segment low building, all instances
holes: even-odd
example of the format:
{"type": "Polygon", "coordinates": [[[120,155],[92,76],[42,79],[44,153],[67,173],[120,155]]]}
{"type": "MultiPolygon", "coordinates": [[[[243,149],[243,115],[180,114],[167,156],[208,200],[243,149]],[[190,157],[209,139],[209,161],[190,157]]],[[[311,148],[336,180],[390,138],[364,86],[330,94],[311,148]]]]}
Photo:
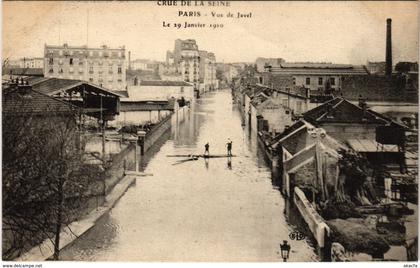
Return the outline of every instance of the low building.
{"type": "Polygon", "coordinates": [[[136,125],[155,124],[159,122],[164,118],[170,115],[178,106],[178,102],[174,98],[164,101],[121,101],[120,114],[114,119],[116,120],[110,122],[110,126],[117,127],[136,125]]]}
{"type": "Polygon", "coordinates": [[[346,145],[336,140],[327,133],[322,128],[318,128],[304,120],[300,120],[293,125],[285,132],[277,136],[270,146],[273,153],[273,161],[280,161],[279,166],[283,170],[279,173],[282,178],[282,192],[290,197],[294,186],[298,186],[303,189],[316,189],[316,193],[328,194],[328,192],[332,193],[337,185],[337,168],[339,156],[337,152],[341,149],[349,149],[346,145]]]}
{"type": "Polygon", "coordinates": [[[171,98],[179,99],[183,98],[187,101],[192,101],[194,97],[194,88],[193,84],[182,81],[172,81],[154,80],[149,81],[140,81],[139,85],[133,86],[128,87],[128,98],[127,100],[131,101],[160,100],[165,101],[171,98]]]}
{"type": "Polygon", "coordinates": [[[336,139],[344,142],[350,139],[357,139],[376,140],[378,127],[389,127],[389,131],[391,131],[395,128],[405,128],[405,127],[380,114],[368,109],[366,104],[363,99],[358,105],[353,104],[344,98],[338,97],[302,114],[304,119],[317,127],[322,127],[330,135],[336,139]]]}

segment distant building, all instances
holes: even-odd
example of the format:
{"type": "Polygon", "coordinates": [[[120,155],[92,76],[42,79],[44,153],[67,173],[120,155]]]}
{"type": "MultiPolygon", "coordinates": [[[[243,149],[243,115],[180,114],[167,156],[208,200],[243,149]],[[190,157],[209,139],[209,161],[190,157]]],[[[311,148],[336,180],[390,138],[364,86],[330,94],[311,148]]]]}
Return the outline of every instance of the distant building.
{"type": "Polygon", "coordinates": [[[138,59],[131,61],[131,69],[134,70],[142,70],[151,71],[155,71],[158,69],[159,65],[159,63],[158,62],[145,59],[138,59]]]}
{"type": "Polygon", "coordinates": [[[274,67],[268,68],[268,72],[274,75],[288,75],[293,77],[294,81],[294,85],[303,86],[310,90],[311,95],[315,95],[329,90],[333,92],[336,91],[340,91],[342,87],[341,83],[343,77],[352,76],[367,76],[368,72],[364,66],[360,66],[343,64],[317,63],[283,63],[278,67],[274,67]]]}
{"type": "Polygon", "coordinates": [[[260,72],[264,72],[267,66],[268,67],[280,67],[280,63],[281,64],[285,62],[285,60],[281,58],[264,58],[261,57],[257,58],[255,63],[257,67],[257,71],[260,72]]]}
{"type": "Polygon", "coordinates": [[[224,67],[224,76],[230,84],[232,82],[235,77],[239,76],[239,72],[237,67],[236,67],[231,64],[226,64],[224,67]]]}
{"type": "Polygon", "coordinates": [[[385,73],[386,62],[370,62],[368,61],[366,66],[367,70],[370,74],[380,74],[384,75],[385,73]]]}
{"type": "Polygon", "coordinates": [[[119,48],[109,48],[105,45],[100,48],[89,48],[85,46],[72,47],[65,44],[62,46],[55,46],[45,45],[44,52],[44,77],[50,77],[72,79],[77,79],[89,82],[111,90],[124,90],[126,87],[126,72],[125,47],[119,48]]]}
{"type": "Polygon", "coordinates": [[[44,58],[27,58],[25,57],[20,59],[14,60],[8,60],[5,67],[12,68],[31,68],[31,69],[35,68],[39,69],[44,67],[44,58]]]}
{"type": "Polygon", "coordinates": [[[199,71],[200,83],[202,86],[204,92],[206,92],[212,90],[216,88],[216,59],[214,53],[208,52],[200,49],[199,54],[199,71]]]}

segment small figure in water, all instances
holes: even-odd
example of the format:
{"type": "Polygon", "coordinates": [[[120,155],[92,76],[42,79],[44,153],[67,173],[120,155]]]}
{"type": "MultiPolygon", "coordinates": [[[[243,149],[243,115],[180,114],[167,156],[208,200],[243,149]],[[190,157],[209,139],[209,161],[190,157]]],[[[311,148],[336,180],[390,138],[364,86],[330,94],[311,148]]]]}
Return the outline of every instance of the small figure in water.
{"type": "Polygon", "coordinates": [[[227,154],[228,156],[232,156],[232,142],[229,138],[228,140],[227,147],[227,154]]]}
{"type": "Polygon", "coordinates": [[[204,156],[209,156],[209,145],[208,141],[205,145],[205,151],[204,156]]]}

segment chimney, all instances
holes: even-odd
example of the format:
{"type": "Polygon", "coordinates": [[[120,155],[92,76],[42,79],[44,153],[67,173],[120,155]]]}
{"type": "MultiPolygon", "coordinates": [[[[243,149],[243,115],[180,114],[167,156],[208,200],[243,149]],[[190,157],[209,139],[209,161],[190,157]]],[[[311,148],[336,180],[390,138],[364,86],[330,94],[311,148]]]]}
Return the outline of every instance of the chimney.
{"type": "Polygon", "coordinates": [[[385,73],[387,77],[391,77],[392,75],[392,35],[391,31],[392,23],[392,19],[388,17],[387,21],[386,40],[386,62],[385,73]]]}
{"type": "Polygon", "coordinates": [[[131,51],[128,51],[128,69],[131,70],[131,51]]]}

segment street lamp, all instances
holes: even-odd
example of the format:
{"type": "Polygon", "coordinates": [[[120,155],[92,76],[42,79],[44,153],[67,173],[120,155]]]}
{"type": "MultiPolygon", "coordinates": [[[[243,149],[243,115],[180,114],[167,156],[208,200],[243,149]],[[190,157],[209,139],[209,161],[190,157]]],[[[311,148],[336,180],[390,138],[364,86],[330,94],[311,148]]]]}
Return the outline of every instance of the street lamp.
{"type": "Polygon", "coordinates": [[[290,248],[291,248],[287,241],[285,240],[284,239],[283,244],[280,245],[281,252],[281,256],[282,256],[284,262],[287,262],[287,260],[289,257],[290,248]]]}

